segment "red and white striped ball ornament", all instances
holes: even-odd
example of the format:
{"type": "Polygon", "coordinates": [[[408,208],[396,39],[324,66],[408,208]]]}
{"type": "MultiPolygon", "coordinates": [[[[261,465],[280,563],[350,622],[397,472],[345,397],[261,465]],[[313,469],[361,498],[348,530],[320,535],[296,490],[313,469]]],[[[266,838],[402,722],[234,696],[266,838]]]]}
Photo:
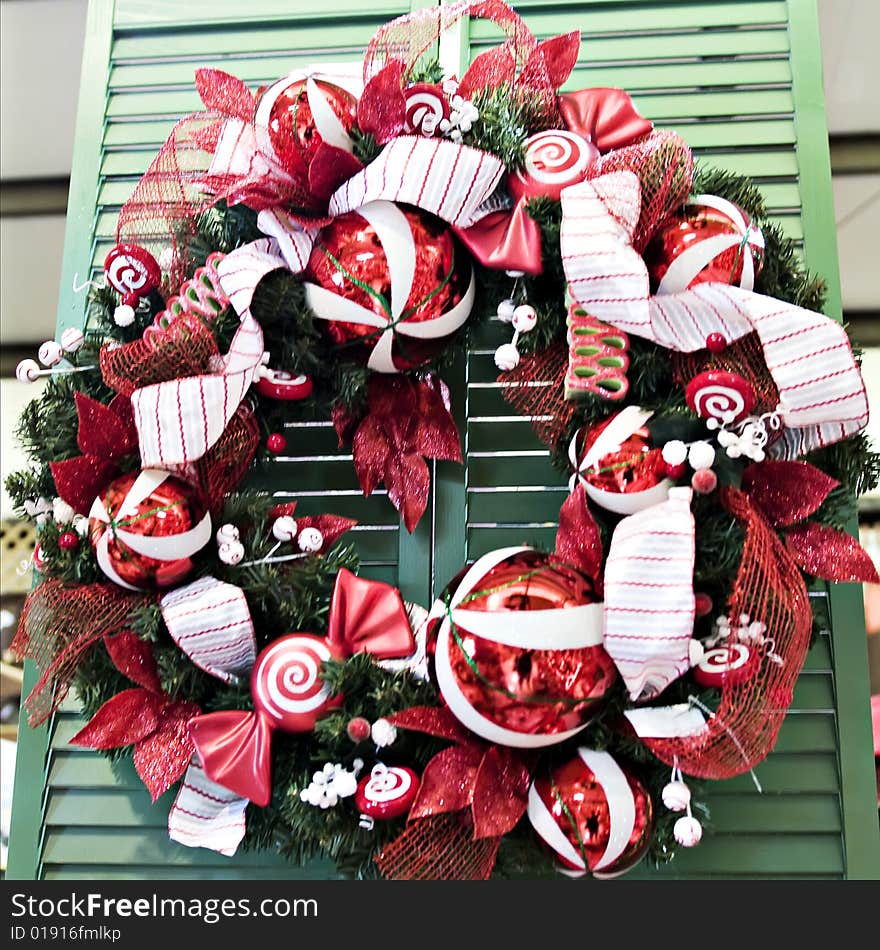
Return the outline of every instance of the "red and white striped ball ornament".
{"type": "Polygon", "coordinates": [[[580,732],[617,678],[616,668],[603,647],[603,608],[588,577],[554,557],[525,546],[490,551],[452,581],[432,610],[430,636],[433,641],[434,667],[438,688],[448,708],[468,729],[485,739],[508,747],[537,748],[560,743],[580,732]]]}
{"type": "Polygon", "coordinates": [[[259,654],[251,674],[251,689],[255,709],[266,714],[276,728],[289,733],[310,732],[319,718],[343,701],[341,695],[331,696],[330,689],[320,675],[322,663],[334,659],[341,659],[325,638],[305,633],[292,633],[276,639],[259,654]]]}
{"type": "Polygon", "coordinates": [[[172,473],[159,469],[145,469],[137,473],[128,473],[114,480],[95,500],[89,513],[89,533],[99,566],[106,576],[120,586],[132,590],[167,588],[177,585],[193,568],[192,557],[212,540],[211,519],[195,488],[172,473]]]}
{"type": "Polygon", "coordinates": [[[708,429],[716,429],[723,425],[730,425],[743,419],[750,414],[756,403],[756,397],[752,387],[740,374],[718,370],[709,370],[700,373],[688,382],[685,392],[686,400],[689,408],[707,421],[708,429]]]}
{"type": "Polygon", "coordinates": [[[405,124],[404,128],[407,133],[431,137],[437,134],[441,122],[445,119],[449,119],[450,109],[447,99],[440,85],[425,83],[417,83],[405,89],[405,124]]]}
{"type": "Polygon", "coordinates": [[[441,344],[464,324],[472,309],[475,292],[474,276],[446,223],[424,211],[402,207],[379,199],[335,219],[319,236],[304,272],[306,300],[315,317],[325,322],[325,333],[348,355],[365,354],[367,368],[386,374],[417,367],[431,358],[441,344]]]}
{"type": "Polygon", "coordinates": [[[750,291],[754,289],[754,282],[762,267],[765,244],[763,234],[740,207],[718,196],[702,194],[693,198],[678,215],[660,227],[647,246],[644,256],[653,290],[657,294],[675,294],[704,281],[736,285],[750,291]]]}
{"type": "Polygon", "coordinates": [[[117,292],[123,295],[133,294],[138,297],[145,296],[161,282],[161,272],[160,267],[151,253],[138,245],[125,243],[116,246],[109,251],[105,259],[104,268],[107,281],[117,292]]]}
{"type": "Polygon", "coordinates": [[[387,820],[407,814],[417,794],[420,783],[418,775],[410,768],[403,766],[388,766],[379,762],[372,770],[369,776],[360,780],[355,796],[355,803],[360,813],[367,815],[375,819],[387,820]]]}
{"type": "Polygon", "coordinates": [[[589,139],[565,130],[549,130],[535,134],[526,140],[523,167],[514,172],[508,179],[508,187],[514,198],[526,200],[534,197],[543,196],[558,200],[564,188],[584,181],[590,168],[599,156],[599,151],[589,139]]]}
{"type": "Polygon", "coordinates": [[[580,747],[572,760],[533,781],[529,793],[527,815],[534,829],[544,844],[556,855],[566,874],[577,878],[589,872],[598,877],[613,877],[625,873],[639,862],[649,847],[653,823],[653,809],[651,797],[637,779],[623,769],[609,753],[580,747]]]}

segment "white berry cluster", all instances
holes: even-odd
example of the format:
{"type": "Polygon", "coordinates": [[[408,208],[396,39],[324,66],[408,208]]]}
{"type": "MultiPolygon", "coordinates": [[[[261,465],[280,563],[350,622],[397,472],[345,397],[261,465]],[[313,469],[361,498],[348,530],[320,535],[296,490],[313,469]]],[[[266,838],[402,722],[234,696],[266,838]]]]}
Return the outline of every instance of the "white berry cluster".
{"type": "Polygon", "coordinates": [[[458,84],[455,80],[447,79],[443,84],[444,94],[449,98],[450,112],[449,118],[442,119],[438,126],[440,133],[456,142],[460,142],[464,134],[470,131],[474,122],[478,120],[480,115],[479,111],[472,103],[458,94],[458,84]]]}
{"type": "Polygon", "coordinates": [[[346,770],[342,765],[329,763],[325,764],[323,769],[314,773],[311,782],[307,788],[301,790],[300,798],[303,802],[322,809],[335,807],[340,799],[352,796],[357,788],[357,774],[363,766],[362,760],[355,758],[353,771],[346,770]]]}
{"type": "Polygon", "coordinates": [[[748,614],[741,614],[734,624],[734,618],[726,616],[721,616],[716,619],[714,632],[704,641],[704,645],[710,648],[728,641],[732,632],[738,642],[748,645],[758,646],[764,642],[764,635],[766,631],[766,624],[759,621],[752,622],[748,614]]]}
{"type": "Polygon", "coordinates": [[[66,525],[71,524],[81,537],[88,532],[88,519],[76,513],[72,507],[60,497],[55,497],[54,502],[43,496],[33,499],[27,499],[24,503],[24,508],[28,516],[34,518],[37,525],[41,525],[52,518],[58,525],[66,525]]]}
{"type": "Polygon", "coordinates": [[[765,449],[769,439],[769,432],[777,429],[782,425],[778,412],[773,412],[758,417],[750,416],[731,429],[722,425],[717,434],[717,439],[720,446],[725,449],[727,455],[733,459],[744,457],[756,462],[763,462],[766,456],[765,449]]]}

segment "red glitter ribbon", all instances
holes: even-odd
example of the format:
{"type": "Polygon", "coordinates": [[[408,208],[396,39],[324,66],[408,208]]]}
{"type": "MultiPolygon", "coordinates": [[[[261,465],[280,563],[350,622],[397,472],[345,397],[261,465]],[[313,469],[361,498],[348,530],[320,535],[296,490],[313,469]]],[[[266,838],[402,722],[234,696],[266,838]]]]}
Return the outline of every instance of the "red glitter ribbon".
{"type": "Polygon", "coordinates": [[[493,745],[479,740],[463,727],[447,709],[433,707],[414,707],[395,714],[390,720],[395,726],[421,732],[456,743],[434,756],[425,768],[418,793],[409,814],[409,820],[468,809],[473,822],[473,837],[477,839],[503,836],[513,829],[526,810],[532,769],[538,755],[534,752],[493,745]]]}
{"type": "Polygon", "coordinates": [[[187,733],[187,722],[201,711],[197,705],[185,700],[173,700],[162,691],[155,659],[150,645],[130,631],[124,631],[112,637],[104,637],[104,644],[111,659],[118,670],[139,686],[121,691],[104,703],[87,724],[70,740],[71,744],[96,749],[107,749],[134,745],[133,759],[136,770],[148,789],[154,802],[182,776],[189,764],[194,747],[187,733]]]}

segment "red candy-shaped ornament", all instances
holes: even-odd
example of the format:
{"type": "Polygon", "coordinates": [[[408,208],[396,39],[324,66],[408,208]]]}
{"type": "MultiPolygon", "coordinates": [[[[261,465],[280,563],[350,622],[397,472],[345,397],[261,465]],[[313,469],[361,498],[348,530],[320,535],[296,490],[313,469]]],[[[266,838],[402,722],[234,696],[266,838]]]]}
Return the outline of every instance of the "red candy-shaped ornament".
{"type": "Polygon", "coordinates": [[[251,674],[251,688],[255,711],[266,713],[274,727],[288,733],[310,732],[319,718],[342,701],[342,696],[331,696],[329,688],[320,675],[322,662],[340,658],[325,638],[305,633],[292,633],[277,639],[260,653],[251,674]]]}
{"type": "Polygon", "coordinates": [[[616,876],[629,870],[639,862],[646,852],[651,839],[653,810],[651,798],[639,781],[622,769],[609,753],[580,747],[571,761],[536,779],[530,788],[527,814],[533,828],[547,847],[554,852],[568,875],[579,876],[589,872],[598,877],[616,876]]]}
{"type": "Polygon", "coordinates": [[[405,120],[405,131],[410,134],[417,134],[429,137],[436,135],[441,121],[449,118],[450,113],[449,104],[440,85],[426,83],[416,83],[404,91],[406,107],[405,120]]]}
{"type": "Polygon", "coordinates": [[[694,679],[703,686],[719,688],[726,685],[731,686],[740,684],[751,678],[757,671],[759,664],[759,655],[757,651],[742,643],[734,643],[707,650],[700,661],[693,669],[694,679]]]}
{"type": "Polygon", "coordinates": [[[297,401],[307,398],[313,392],[313,384],[311,378],[302,374],[295,375],[285,371],[266,369],[256,383],[256,388],[259,394],[265,397],[281,401],[297,401]]]}
{"type": "Polygon", "coordinates": [[[161,282],[161,269],[151,253],[138,245],[125,243],[112,248],[105,258],[104,267],[107,282],[122,296],[133,294],[139,297],[145,296],[161,282]]]}
{"type": "Polygon", "coordinates": [[[359,782],[355,797],[355,805],[361,813],[379,820],[388,820],[407,814],[417,794],[420,783],[419,777],[412,769],[402,766],[386,766],[381,763],[373,768],[370,775],[359,782]]]}
{"type": "Polygon", "coordinates": [[[508,187],[514,198],[527,200],[534,197],[543,196],[558,200],[564,188],[584,181],[590,167],[599,156],[599,151],[592,142],[574,133],[563,130],[550,130],[537,133],[525,141],[524,167],[516,171],[508,178],[508,187]]]}
{"type": "Polygon", "coordinates": [[[580,731],[616,679],[616,668],[602,645],[602,607],[587,576],[547,555],[529,548],[506,548],[486,554],[450,584],[433,610],[435,671],[439,689],[450,711],[470,730],[492,742],[514,747],[535,748],[560,743],[580,731]]]}
{"type": "Polygon", "coordinates": [[[689,408],[703,418],[716,420],[716,424],[729,425],[746,417],[755,406],[756,398],[753,388],[744,378],[735,373],[717,370],[709,370],[698,374],[686,385],[685,396],[689,408]]]}

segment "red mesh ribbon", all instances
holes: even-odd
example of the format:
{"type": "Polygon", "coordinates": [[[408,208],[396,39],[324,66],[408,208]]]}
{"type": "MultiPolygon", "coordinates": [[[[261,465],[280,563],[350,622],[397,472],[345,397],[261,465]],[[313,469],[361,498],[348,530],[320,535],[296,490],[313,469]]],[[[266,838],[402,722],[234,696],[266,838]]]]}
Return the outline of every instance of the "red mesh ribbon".
{"type": "Polygon", "coordinates": [[[97,641],[127,628],[132,611],[149,602],[148,598],[123,592],[119,587],[109,584],[92,584],[69,587],[59,580],[47,579],[29,594],[22,611],[17,632],[11,646],[12,652],[19,657],[33,660],[41,675],[24,703],[30,725],[36,726],[47,720],[65,698],[82,657],[97,641]]]}
{"type": "Polygon", "coordinates": [[[563,382],[568,364],[568,348],[564,341],[557,341],[546,349],[523,358],[515,369],[504,373],[498,377],[503,397],[519,415],[527,417],[541,442],[549,446],[555,445],[566,430],[574,414],[576,405],[564,399],[563,382]]]}
{"type": "Polygon", "coordinates": [[[693,177],[693,155],[683,139],[677,133],[667,130],[655,130],[641,141],[623,148],[616,149],[601,157],[590,169],[589,176],[591,180],[612,172],[631,171],[637,175],[641,189],[641,205],[639,219],[634,232],[632,242],[634,249],[641,254],[657,227],[683,204],[690,193],[693,177]]]}
{"type": "Polygon", "coordinates": [[[383,877],[394,880],[488,880],[492,873],[500,841],[499,837],[475,839],[466,813],[436,815],[410,821],[402,833],[376,855],[374,860],[383,877]]]}
{"type": "MultiPolygon", "coordinates": [[[[721,491],[721,501],[726,510],[744,526],[746,534],[742,559],[728,606],[728,614],[736,618],[743,614],[766,625],[765,643],[757,672],[744,682],[722,685],[719,706],[708,720],[706,731],[692,737],[643,740],[653,753],[670,765],[676,762],[684,773],[710,779],[729,778],[752,768],[771,751],[792,699],[794,687],[809,648],[812,618],[807,592],[800,571],[773,530],[743,492],[728,487],[721,491]],[[770,651],[784,659],[780,666],[769,658],[770,651]]],[[[735,639],[735,630],[731,635],[731,644],[735,639]]]]}
{"type": "Polygon", "coordinates": [[[252,408],[242,404],[231,419],[217,443],[193,465],[193,479],[201,491],[204,500],[212,514],[218,514],[227,494],[236,488],[247,472],[259,446],[260,436],[259,424],[252,408]]]}
{"type": "Polygon", "coordinates": [[[477,57],[462,78],[462,87],[468,92],[510,81],[512,72],[515,76],[513,85],[526,87],[543,100],[548,115],[556,115],[555,92],[568,76],[575,65],[580,38],[578,31],[539,43],[518,14],[501,0],[485,0],[485,2],[463,2],[452,6],[426,8],[396,19],[381,27],[370,42],[364,58],[364,77],[365,83],[392,59],[404,63],[405,75],[409,73],[422,55],[434,46],[443,31],[457,23],[464,16],[492,21],[507,37],[503,44],[477,57]]]}
{"type": "Polygon", "coordinates": [[[137,389],[154,384],[210,372],[213,360],[219,358],[219,352],[212,332],[197,314],[180,314],[164,331],[147,334],[142,338],[125,345],[116,347],[104,346],[100,354],[100,366],[104,381],[111,389],[130,397],[137,389]]]}

